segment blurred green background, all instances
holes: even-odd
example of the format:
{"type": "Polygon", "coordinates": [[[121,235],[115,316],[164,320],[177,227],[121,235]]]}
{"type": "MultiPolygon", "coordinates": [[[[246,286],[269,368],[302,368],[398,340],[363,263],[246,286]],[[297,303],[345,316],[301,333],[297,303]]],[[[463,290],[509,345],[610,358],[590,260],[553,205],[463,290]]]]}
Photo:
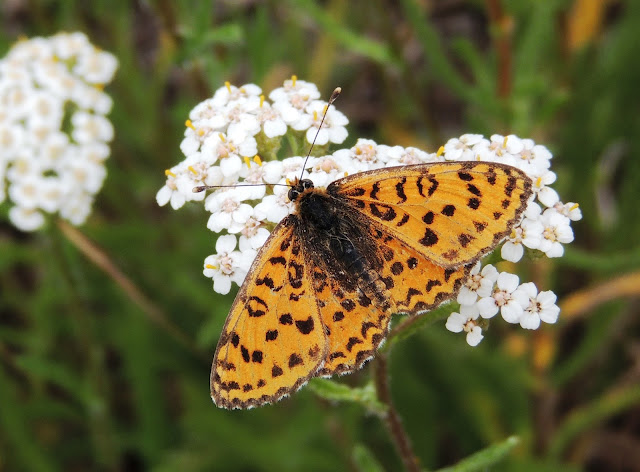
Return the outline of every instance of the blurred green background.
{"type": "MultiPolygon", "coordinates": [[[[348,147],[360,137],[391,145],[415,146],[433,152],[448,139],[468,132],[527,136],[551,148],[561,200],[579,202],[585,219],[572,225],[577,239],[562,258],[517,265],[522,280],[534,280],[541,290],[555,290],[562,310],[559,323],[530,333],[496,322],[479,348],[472,348],[438,322],[394,347],[390,368],[393,398],[421,463],[429,470],[449,466],[475,452],[517,434],[521,443],[491,470],[536,470],[640,471],[640,241],[640,90],[640,2],[595,0],[289,1],[106,1],[4,0],[0,6],[0,54],[21,36],[47,36],[63,30],[85,32],[93,43],[116,55],[121,63],[114,82],[106,88],[115,101],[110,117],[116,130],[106,183],[78,240],[52,222],[46,230],[27,235],[16,230],[6,220],[6,204],[0,215],[0,470],[68,471],[211,470],[255,471],[400,470],[403,466],[381,421],[357,404],[331,403],[316,397],[308,387],[276,405],[249,411],[222,411],[210,403],[208,382],[211,357],[232,298],[215,294],[202,272],[203,259],[214,251],[215,237],[205,226],[207,216],[200,205],[188,205],[178,212],[156,206],[155,195],[165,180],[163,171],[183,159],[179,147],[189,110],[228,80],[237,85],[256,82],[267,93],[292,75],[316,83],[326,99],[338,84],[344,90],[336,106],[350,118],[348,147]],[[84,254],[105,255],[106,272],[84,254]]],[[[360,387],[370,379],[370,368],[339,381],[360,387]]]]}

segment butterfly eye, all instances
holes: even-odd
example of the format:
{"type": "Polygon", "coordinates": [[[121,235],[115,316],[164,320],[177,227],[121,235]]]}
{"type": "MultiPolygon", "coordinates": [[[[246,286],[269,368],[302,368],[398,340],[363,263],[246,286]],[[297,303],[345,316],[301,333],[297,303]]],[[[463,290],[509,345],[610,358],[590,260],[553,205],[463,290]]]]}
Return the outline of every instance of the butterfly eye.
{"type": "Polygon", "coordinates": [[[310,189],[314,187],[314,185],[312,181],[308,179],[303,179],[302,182],[303,189],[306,190],[310,189]]]}
{"type": "Polygon", "coordinates": [[[299,197],[300,193],[297,189],[293,188],[291,188],[288,193],[288,196],[289,200],[293,202],[294,201],[299,197]]]}

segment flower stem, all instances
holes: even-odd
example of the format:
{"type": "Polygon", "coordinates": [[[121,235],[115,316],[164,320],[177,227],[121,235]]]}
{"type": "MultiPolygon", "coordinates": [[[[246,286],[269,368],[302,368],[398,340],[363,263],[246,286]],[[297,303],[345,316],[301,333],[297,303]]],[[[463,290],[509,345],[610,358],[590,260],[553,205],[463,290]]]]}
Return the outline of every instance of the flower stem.
{"type": "Polygon", "coordinates": [[[418,458],[414,452],[408,435],[404,428],[401,419],[394,406],[392,401],[389,383],[388,366],[388,361],[386,353],[380,353],[373,363],[374,379],[378,399],[387,406],[387,411],[384,417],[385,424],[393,440],[399,454],[407,471],[414,472],[420,472],[421,469],[418,458]]]}
{"type": "Polygon", "coordinates": [[[163,330],[198,358],[204,358],[203,354],[194,347],[194,342],[175,325],[169,319],[150,299],[145,296],[142,292],[112,261],[107,254],[78,230],[63,220],[58,220],[57,225],[67,240],[89,259],[93,263],[110,277],[142,311],[147,318],[163,330]]]}
{"type": "Polygon", "coordinates": [[[496,91],[499,98],[508,98],[511,93],[512,83],[512,52],[511,37],[512,21],[505,12],[499,0],[486,0],[487,9],[493,32],[493,40],[497,55],[498,63],[498,71],[497,76],[498,82],[496,91]]]}

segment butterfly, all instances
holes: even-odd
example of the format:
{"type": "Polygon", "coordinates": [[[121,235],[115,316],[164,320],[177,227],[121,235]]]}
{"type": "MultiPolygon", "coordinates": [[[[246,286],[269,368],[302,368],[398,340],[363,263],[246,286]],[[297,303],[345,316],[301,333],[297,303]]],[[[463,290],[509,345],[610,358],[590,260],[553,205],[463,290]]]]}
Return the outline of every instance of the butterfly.
{"type": "Polygon", "coordinates": [[[532,194],[532,181],[521,170],[507,165],[489,162],[441,162],[379,169],[353,174],[335,181],[324,188],[316,188],[310,179],[296,179],[288,194],[296,209],[277,225],[257,255],[232,306],[217,346],[210,377],[211,395],[216,406],[227,408],[250,408],[274,402],[297,390],[313,377],[351,373],[371,359],[386,336],[392,313],[415,314],[429,310],[456,296],[475,262],[498,245],[518,222],[532,194]]]}

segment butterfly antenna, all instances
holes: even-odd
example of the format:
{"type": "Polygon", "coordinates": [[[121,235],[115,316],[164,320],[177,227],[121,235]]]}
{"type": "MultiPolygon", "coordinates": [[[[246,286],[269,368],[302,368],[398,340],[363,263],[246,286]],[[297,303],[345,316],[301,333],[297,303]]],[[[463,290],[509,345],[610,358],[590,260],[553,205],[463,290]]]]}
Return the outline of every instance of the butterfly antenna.
{"type": "Polygon", "coordinates": [[[341,87],[336,87],[331,95],[327,104],[324,110],[321,121],[312,143],[306,156],[302,169],[300,179],[302,179],[305,169],[305,167],[320,131],[324,122],[329,108],[333,103],[337,99],[341,92],[341,87]]]}
{"type": "Polygon", "coordinates": [[[218,188],[227,188],[244,187],[267,186],[281,186],[290,187],[290,185],[283,184],[279,184],[275,183],[276,184],[263,183],[265,184],[247,184],[225,185],[205,185],[193,187],[192,192],[195,193],[199,193],[203,191],[218,188]]]}

